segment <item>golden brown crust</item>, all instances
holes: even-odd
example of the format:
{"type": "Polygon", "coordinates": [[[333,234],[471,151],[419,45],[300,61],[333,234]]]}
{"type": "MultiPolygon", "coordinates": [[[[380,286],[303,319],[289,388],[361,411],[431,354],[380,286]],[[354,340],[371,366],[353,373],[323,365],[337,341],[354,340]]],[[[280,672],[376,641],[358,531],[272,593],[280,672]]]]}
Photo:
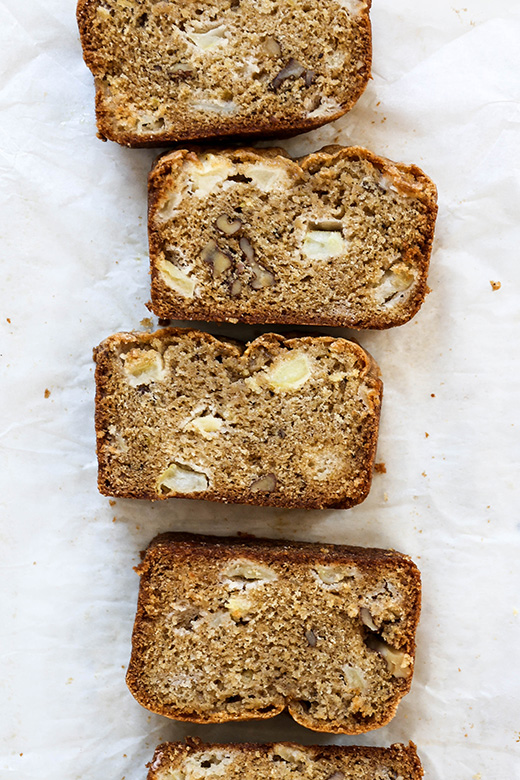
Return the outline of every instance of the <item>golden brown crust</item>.
{"type": "Polygon", "coordinates": [[[412,675],[395,681],[397,691],[377,715],[354,722],[329,720],[323,721],[304,714],[296,701],[287,700],[279,705],[229,714],[187,711],[170,703],[162,705],[150,696],[141,681],[149,640],[143,630],[156,608],[154,590],[157,586],[158,573],[176,570],[198,559],[219,563],[246,556],[247,560],[267,565],[317,565],[340,564],[384,575],[400,570],[406,581],[407,597],[406,620],[402,628],[398,649],[409,655],[413,662],[415,655],[415,636],[421,610],[421,581],[420,572],[410,557],[396,551],[352,546],[238,537],[216,537],[182,533],[165,533],[154,538],[143,555],[143,561],[136,569],[141,578],[137,609],[132,638],[132,652],[126,678],[129,689],[141,705],[157,713],[173,719],[204,724],[274,717],[286,709],[296,722],[315,731],[343,734],[359,734],[384,725],[392,719],[400,700],[411,689],[412,675]]]}
{"type": "Polygon", "coordinates": [[[367,746],[314,745],[304,746],[291,742],[265,743],[228,743],[224,744],[206,743],[199,739],[188,737],[185,742],[168,742],[158,745],[155,750],[153,760],[147,765],[149,771],[147,780],[159,780],[160,772],[167,768],[177,768],[186,757],[193,756],[205,751],[220,750],[246,756],[269,756],[274,748],[281,746],[307,753],[311,760],[329,759],[350,760],[365,759],[384,766],[391,770],[399,772],[404,780],[420,780],[424,774],[415,744],[410,741],[408,745],[396,743],[387,748],[367,746]]]}
{"type": "Polygon", "coordinates": [[[159,317],[166,320],[179,319],[225,322],[242,322],[252,324],[295,324],[346,327],[357,329],[385,329],[404,324],[414,317],[422,305],[429,290],[427,280],[437,214],[437,190],[435,185],[417,165],[393,162],[359,146],[345,147],[337,145],[325,147],[315,153],[293,160],[280,148],[260,149],[248,148],[206,151],[229,156],[232,160],[252,162],[268,159],[275,160],[293,179],[302,171],[311,173],[334,164],[339,160],[351,161],[366,160],[392,181],[397,190],[425,205],[426,216],[418,244],[404,249],[401,261],[414,267],[416,275],[412,294],[407,298],[406,307],[377,314],[353,309],[346,306],[343,314],[317,312],[315,306],[296,312],[290,301],[282,302],[275,307],[263,305],[258,301],[241,304],[230,298],[223,305],[212,299],[186,298],[174,292],[165,282],[158,268],[158,261],[163,249],[163,240],[157,214],[167,186],[174,186],[175,178],[186,161],[196,162],[198,158],[196,149],[186,149],[164,154],[157,159],[149,175],[148,184],[148,227],[151,268],[151,309],[159,317]]]}
{"type": "Polygon", "coordinates": [[[93,351],[96,364],[96,388],[95,425],[97,439],[98,475],[98,488],[103,495],[154,500],[176,497],[199,499],[219,502],[271,506],[310,508],[349,508],[363,501],[367,496],[371,486],[373,465],[375,459],[382,392],[382,384],[378,367],[370,355],[354,342],[327,336],[304,336],[296,339],[274,334],[265,334],[246,345],[191,329],[166,328],[153,333],[120,333],[109,337],[93,351]],[[280,344],[290,349],[300,344],[311,346],[318,343],[328,346],[335,353],[355,354],[360,380],[366,388],[370,407],[370,417],[365,423],[363,433],[363,460],[354,484],[343,484],[341,488],[329,486],[327,495],[307,490],[304,497],[296,493],[284,493],[277,489],[271,492],[249,492],[232,487],[224,493],[210,489],[194,493],[162,494],[154,487],[142,485],[137,474],[133,483],[120,484],[114,477],[111,462],[111,447],[107,438],[107,433],[117,417],[117,410],[121,399],[114,396],[110,388],[114,356],[121,350],[161,343],[165,345],[178,336],[182,336],[202,345],[223,344],[236,359],[246,361],[254,352],[263,349],[268,351],[280,344]]]}
{"type": "Polygon", "coordinates": [[[125,131],[116,125],[103,89],[103,81],[106,66],[98,53],[92,33],[92,17],[101,0],[77,0],[77,20],[85,63],[94,76],[96,89],[95,101],[98,137],[103,140],[110,140],[129,147],[147,147],[170,146],[189,141],[226,139],[230,141],[245,139],[280,137],[288,137],[312,130],[338,119],[351,109],[362,95],[369,81],[372,61],[372,50],[370,14],[371,0],[365,0],[366,6],[359,21],[359,33],[363,67],[358,73],[348,95],[342,102],[335,113],[324,116],[301,116],[297,121],[289,117],[270,115],[266,112],[256,112],[254,116],[240,119],[214,119],[212,123],[202,124],[198,122],[186,123],[179,117],[179,125],[163,132],[146,133],[125,131]]]}

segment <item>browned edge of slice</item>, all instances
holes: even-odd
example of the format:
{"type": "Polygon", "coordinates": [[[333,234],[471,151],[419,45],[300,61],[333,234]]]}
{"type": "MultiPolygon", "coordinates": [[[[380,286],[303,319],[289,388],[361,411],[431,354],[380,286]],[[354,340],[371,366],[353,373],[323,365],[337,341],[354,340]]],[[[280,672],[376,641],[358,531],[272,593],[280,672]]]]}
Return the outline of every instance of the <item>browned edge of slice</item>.
{"type": "MultiPolygon", "coordinates": [[[[282,502],[273,493],[261,492],[246,494],[238,490],[230,491],[225,495],[211,490],[198,492],[194,494],[182,494],[182,498],[217,502],[247,504],[258,506],[276,506],[286,508],[319,509],[348,509],[364,501],[370,492],[377,444],[383,387],[379,369],[371,355],[354,341],[326,336],[306,336],[302,334],[296,340],[311,343],[318,339],[327,343],[335,342],[345,349],[352,349],[356,352],[361,365],[361,373],[364,381],[377,391],[377,399],[373,399],[373,424],[366,430],[366,455],[361,486],[356,494],[325,502],[317,497],[305,500],[289,498],[282,502]]],[[[268,347],[273,340],[290,346],[295,339],[272,333],[265,334],[246,344],[229,338],[217,337],[205,332],[189,328],[175,328],[169,327],[150,333],[131,332],[113,334],[92,351],[96,365],[95,427],[98,464],[98,490],[103,495],[126,498],[166,500],[177,496],[152,494],[138,490],[119,493],[108,491],[104,483],[103,463],[104,433],[111,422],[106,407],[106,391],[110,369],[112,346],[138,341],[142,345],[148,345],[158,338],[181,335],[189,335],[193,338],[200,338],[209,342],[219,341],[235,346],[238,356],[246,356],[254,345],[262,344],[268,347]]]]}
{"type": "Polygon", "coordinates": [[[209,130],[202,131],[197,122],[184,131],[142,134],[120,133],[115,131],[111,122],[111,114],[105,107],[102,92],[96,78],[102,75],[99,70],[96,53],[92,48],[88,14],[91,6],[99,5],[99,0],[78,0],[76,15],[85,64],[94,75],[96,90],[95,98],[96,118],[99,138],[104,141],[109,140],[131,148],[151,148],[163,146],[173,146],[181,142],[192,141],[217,141],[224,138],[230,141],[259,138],[290,137],[312,130],[335,121],[349,111],[357,102],[365,90],[371,77],[372,55],[372,34],[370,14],[372,0],[365,0],[366,6],[361,25],[363,38],[364,57],[366,64],[363,79],[359,82],[357,90],[348,102],[344,103],[334,115],[325,117],[303,118],[297,125],[283,119],[277,120],[271,117],[255,116],[253,126],[252,121],[226,122],[215,120],[209,130]]]}
{"type": "MultiPolygon", "coordinates": [[[[340,563],[368,563],[379,569],[389,568],[398,564],[408,569],[416,596],[409,614],[407,629],[409,640],[398,648],[415,659],[416,644],[415,639],[421,608],[421,576],[418,568],[410,557],[398,551],[354,546],[248,537],[225,537],[172,532],[157,535],[142,554],[142,563],[135,569],[141,578],[136,614],[132,636],[132,652],[126,676],[126,683],[134,698],[144,707],[154,712],[176,720],[203,724],[229,722],[227,718],[217,715],[213,717],[179,709],[174,706],[159,708],[139,688],[139,672],[142,640],[140,626],[147,618],[146,606],[148,597],[146,581],[149,572],[167,556],[172,567],[178,562],[186,562],[196,554],[226,561],[230,550],[246,553],[249,559],[268,564],[282,560],[297,563],[315,564],[340,563]]],[[[294,712],[289,701],[285,706],[273,707],[266,712],[233,716],[232,721],[269,719],[286,710],[296,722],[314,731],[342,734],[362,734],[368,729],[361,722],[357,729],[346,731],[341,724],[330,723],[322,728],[317,727],[315,721],[301,716],[300,712],[294,712]]],[[[384,726],[391,721],[401,700],[410,691],[413,675],[400,679],[400,694],[382,719],[371,725],[370,730],[384,726]]]]}
{"type": "Polygon", "coordinates": [[[292,159],[283,149],[276,147],[264,149],[203,149],[193,147],[162,154],[155,161],[148,178],[148,229],[151,272],[151,309],[159,317],[166,320],[181,319],[224,322],[237,321],[237,317],[230,317],[208,304],[191,301],[186,303],[178,302],[174,307],[169,300],[169,292],[161,278],[154,262],[161,250],[161,239],[155,225],[155,216],[166,178],[175,176],[187,159],[195,162],[200,151],[231,155],[245,155],[248,161],[275,159],[283,166],[286,159],[292,167],[295,163],[303,170],[310,171],[332,165],[338,160],[354,161],[366,160],[388,177],[392,179],[399,189],[424,203],[428,210],[428,222],[424,241],[420,246],[409,249],[402,260],[413,262],[419,269],[419,282],[414,297],[409,300],[408,312],[389,325],[375,318],[368,326],[349,314],[343,317],[315,315],[312,311],[299,317],[283,315],[280,311],[274,315],[272,309],[258,305],[255,314],[244,313],[239,316],[239,321],[251,324],[292,324],[346,327],[357,329],[385,329],[404,324],[416,315],[429,291],[427,280],[438,208],[437,203],[437,189],[434,183],[420,168],[413,164],[396,163],[359,146],[344,147],[339,145],[330,145],[300,158],[292,159]]]}
{"type": "Polygon", "coordinates": [[[147,780],[157,780],[162,769],[177,765],[186,757],[208,750],[229,750],[239,753],[266,756],[276,745],[307,752],[312,760],[318,760],[323,757],[335,759],[348,758],[386,761],[394,765],[397,770],[406,773],[402,780],[420,780],[424,774],[415,744],[410,741],[407,745],[396,743],[387,748],[362,746],[316,745],[305,746],[290,742],[266,743],[233,743],[223,744],[206,743],[196,738],[187,737],[185,742],[166,742],[157,746],[152,761],[147,764],[148,772],[147,780]]]}

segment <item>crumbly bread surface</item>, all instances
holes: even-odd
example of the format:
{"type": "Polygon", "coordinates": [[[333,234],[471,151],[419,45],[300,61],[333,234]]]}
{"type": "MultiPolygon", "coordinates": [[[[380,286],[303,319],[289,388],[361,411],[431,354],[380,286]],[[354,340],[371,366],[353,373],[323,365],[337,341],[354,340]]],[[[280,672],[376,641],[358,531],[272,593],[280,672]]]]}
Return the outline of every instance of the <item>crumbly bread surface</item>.
{"type": "Polygon", "coordinates": [[[216,338],[202,331],[168,328],[152,334],[124,333],[107,338],[95,351],[97,392],[96,413],[100,492],[113,496],[158,499],[176,496],[220,501],[291,507],[348,507],[363,501],[369,490],[376,445],[382,388],[379,371],[369,355],[356,344],[340,338],[322,337],[284,338],[274,334],[265,334],[247,346],[216,338]]]}
{"type": "Polygon", "coordinates": [[[427,291],[427,275],[437,209],[435,185],[417,167],[393,163],[359,147],[328,147],[299,160],[291,160],[282,149],[241,149],[201,152],[178,150],[158,159],[149,177],[149,231],[152,283],[152,308],[162,318],[338,325],[359,328],[386,328],[406,322],[419,310],[427,291]]]}
{"type": "Polygon", "coordinates": [[[166,534],[153,540],[138,570],[141,580],[127,681],[130,691],[143,706],[167,717],[204,723],[272,717],[286,709],[297,722],[315,731],[356,734],[380,727],[392,718],[400,700],[410,689],[414,661],[415,633],[420,611],[420,574],[410,558],[392,551],[341,546],[166,534]]]}
{"type": "Polygon", "coordinates": [[[338,118],[354,105],[366,86],[370,73],[371,59],[370,0],[209,0],[184,0],[180,3],[152,0],[79,0],[77,13],[84,58],[95,79],[97,124],[100,136],[131,146],[157,146],[172,142],[225,136],[288,135],[310,130],[338,118]]]}
{"type": "Polygon", "coordinates": [[[189,738],[185,743],[179,742],[163,743],[156,748],[153,760],[149,765],[148,780],[218,780],[224,776],[227,780],[293,780],[295,776],[303,776],[309,780],[420,780],[423,776],[423,770],[414,744],[395,744],[388,748],[352,746],[305,746],[293,743],[243,744],[206,744],[198,740],[189,738]]]}

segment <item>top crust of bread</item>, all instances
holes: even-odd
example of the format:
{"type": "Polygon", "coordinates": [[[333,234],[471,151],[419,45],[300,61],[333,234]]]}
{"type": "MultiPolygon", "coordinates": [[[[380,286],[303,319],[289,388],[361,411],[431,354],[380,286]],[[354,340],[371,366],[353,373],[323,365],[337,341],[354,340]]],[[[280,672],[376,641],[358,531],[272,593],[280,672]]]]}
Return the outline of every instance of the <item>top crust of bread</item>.
{"type": "Polygon", "coordinates": [[[371,52],[370,0],[311,0],[306,4],[297,1],[281,7],[273,0],[186,0],[182,3],[146,0],[78,0],[77,15],[84,58],[95,79],[98,136],[132,147],[157,146],[197,139],[295,135],[339,118],[356,103],[370,78],[371,52]]]}

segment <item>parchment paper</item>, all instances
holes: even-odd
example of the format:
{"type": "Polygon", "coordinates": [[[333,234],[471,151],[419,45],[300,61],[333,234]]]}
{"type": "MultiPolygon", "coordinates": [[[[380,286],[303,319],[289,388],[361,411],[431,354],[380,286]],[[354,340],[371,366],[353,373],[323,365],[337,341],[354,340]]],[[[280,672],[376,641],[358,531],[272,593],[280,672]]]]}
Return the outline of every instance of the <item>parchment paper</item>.
{"type": "MultiPolygon", "coordinates": [[[[82,60],[74,16],[75,0],[1,0],[0,5],[0,192],[2,391],[0,442],[2,446],[0,552],[2,561],[1,608],[0,776],[6,778],[139,780],[157,742],[195,734],[211,741],[291,739],[312,742],[379,744],[415,740],[429,780],[509,780],[520,777],[519,588],[520,537],[518,475],[519,459],[519,246],[520,4],[514,0],[465,0],[462,8],[447,0],[373,0],[374,78],[354,111],[333,125],[283,144],[298,155],[332,142],[361,144],[391,158],[419,164],[439,185],[440,210],[427,301],[412,323],[390,331],[357,334],[382,367],[385,393],[378,461],[386,464],[386,474],[376,474],[369,499],[351,511],[281,511],[178,500],[156,505],[102,498],[96,489],[91,348],[113,331],[146,328],[149,277],[145,222],[147,173],[156,152],[124,149],[95,139],[92,79],[82,60]],[[147,714],[128,693],[124,682],[138,583],[133,567],[152,536],[169,528],[228,534],[241,530],[269,536],[394,547],[412,555],[423,571],[424,601],[413,687],[390,726],[355,739],[308,732],[283,716],[270,721],[208,727],[180,724],[147,714]]],[[[250,335],[253,329],[214,326],[214,332],[250,335]]]]}

